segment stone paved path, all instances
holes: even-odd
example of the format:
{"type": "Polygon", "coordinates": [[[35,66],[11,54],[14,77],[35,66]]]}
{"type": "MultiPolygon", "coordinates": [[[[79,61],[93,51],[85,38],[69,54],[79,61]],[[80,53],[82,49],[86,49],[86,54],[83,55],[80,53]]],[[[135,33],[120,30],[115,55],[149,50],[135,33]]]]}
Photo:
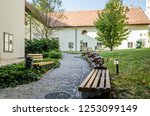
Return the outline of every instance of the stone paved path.
{"type": "Polygon", "coordinates": [[[45,99],[45,95],[51,93],[60,92],[64,92],[70,94],[70,98],[72,99],[81,98],[80,92],[78,92],[78,87],[80,83],[85,77],[89,73],[90,69],[88,65],[85,61],[80,58],[80,55],[67,54],[63,54],[63,59],[60,61],[61,63],[60,67],[56,69],[50,71],[45,74],[42,79],[36,82],[33,82],[29,84],[23,85],[18,86],[14,88],[9,88],[0,90],[0,98],[3,99],[45,99]]]}

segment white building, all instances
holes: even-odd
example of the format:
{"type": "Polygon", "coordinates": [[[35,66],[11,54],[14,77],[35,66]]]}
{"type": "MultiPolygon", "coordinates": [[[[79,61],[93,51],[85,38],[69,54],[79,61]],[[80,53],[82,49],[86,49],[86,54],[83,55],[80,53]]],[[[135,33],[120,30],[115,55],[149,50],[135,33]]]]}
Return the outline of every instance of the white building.
{"type": "Polygon", "coordinates": [[[146,8],[145,12],[148,18],[150,19],[150,0],[146,0],[146,8]]]}
{"type": "MultiPolygon", "coordinates": [[[[60,45],[60,49],[63,51],[67,51],[71,50],[76,51],[80,51],[80,47],[82,42],[84,48],[89,47],[90,47],[94,50],[101,47],[101,42],[99,42],[95,39],[96,35],[96,30],[94,26],[94,23],[98,17],[97,10],[93,10],[91,11],[81,11],[69,12],[65,12],[64,14],[67,18],[60,20],[57,26],[61,27],[61,30],[54,34],[54,38],[55,37],[59,38],[60,45]]],[[[129,12],[127,13],[128,21],[129,24],[128,27],[129,28],[131,32],[127,40],[124,40],[121,45],[114,49],[127,49],[136,48],[137,44],[137,41],[141,41],[143,43],[143,47],[150,47],[149,39],[148,34],[150,21],[141,8],[129,8],[129,12]]]]}
{"type": "Polygon", "coordinates": [[[25,6],[25,1],[23,0],[0,0],[0,62],[3,59],[10,59],[24,57],[24,47],[25,49],[24,42],[24,24],[25,6]]]}

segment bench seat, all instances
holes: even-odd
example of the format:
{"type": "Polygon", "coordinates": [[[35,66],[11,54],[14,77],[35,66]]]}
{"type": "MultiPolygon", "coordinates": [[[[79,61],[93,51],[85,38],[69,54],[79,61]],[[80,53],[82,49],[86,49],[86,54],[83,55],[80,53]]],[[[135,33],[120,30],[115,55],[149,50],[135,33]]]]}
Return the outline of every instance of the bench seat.
{"type": "Polygon", "coordinates": [[[95,96],[100,94],[104,92],[109,93],[111,89],[110,77],[109,72],[107,69],[93,69],[90,73],[81,84],[78,89],[81,93],[82,91],[82,96],[83,98],[87,97],[91,95],[95,96]],[[86,93],[86,97],[85,95],[84,93],[86,93]]]}
{"type": "Polygon", "coordinates": [[[53,62],[49,61],[51,62],[41,62],[33,63],[33,65],[39,66],[43,66],[51,64],[53,64],[53,62]]]}

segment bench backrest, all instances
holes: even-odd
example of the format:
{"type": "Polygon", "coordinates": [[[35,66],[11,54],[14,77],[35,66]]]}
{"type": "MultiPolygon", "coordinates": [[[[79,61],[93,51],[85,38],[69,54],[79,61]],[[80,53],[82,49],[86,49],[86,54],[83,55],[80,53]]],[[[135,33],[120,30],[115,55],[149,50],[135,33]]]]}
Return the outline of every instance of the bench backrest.
{"type": "Polygon", "coordinates": [[[28,54],[27,57],[29,57],[33,59],[34,60],[43,60],[43,54],[28,54]]]}

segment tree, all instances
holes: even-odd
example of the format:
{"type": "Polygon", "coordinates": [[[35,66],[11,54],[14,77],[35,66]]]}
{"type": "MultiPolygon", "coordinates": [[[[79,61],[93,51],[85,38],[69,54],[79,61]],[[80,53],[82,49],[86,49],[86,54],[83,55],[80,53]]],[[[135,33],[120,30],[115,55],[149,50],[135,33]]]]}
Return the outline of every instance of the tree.
{"type": "Polygon", "coordinates": [[[113,48],[119,46],[123,40],[125,40],[128,36],[130,32],[127,27],[127,22],[126,13],[128,12],[128,8],[124,6],[122,0],[109,0],[104,9],[101,13],[99,11],[98,14],[98,18],[96,22],[95,21],[95,26],[98,32],[97,33],[98,36],[97,39],[102,42],[105,46],[110,48],[111,52],[113,49],[113,48]]]}
{"type": "Polygon", "coordinates": [[[58,13],[56,12],[61,12],[64,10],[60,8],[62,7],[61,6],[62,2],[59,0],[33,0],[33,4],[32,5],[37,9],[38,9],[41,14],[42,14],[44,15],[40,18],[44,19],[47,25],[44,25],[45,38],[49,38],[51,35],[53,30],[56,29],[55,26],[56,24],[57,26],[58,21],[56,21],[64,17],[63,13],[58,13]]]}

